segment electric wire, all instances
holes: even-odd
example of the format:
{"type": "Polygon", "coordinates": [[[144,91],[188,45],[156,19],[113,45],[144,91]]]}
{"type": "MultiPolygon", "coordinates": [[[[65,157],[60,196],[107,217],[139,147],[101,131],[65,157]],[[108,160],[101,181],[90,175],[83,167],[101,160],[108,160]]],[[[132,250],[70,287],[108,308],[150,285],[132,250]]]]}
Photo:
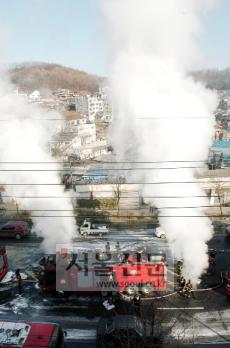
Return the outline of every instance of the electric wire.
{"type": "MultiPolygon", "coordinates": [[[[229,182],[229,180],[219,180],[215,181],[210,181],[204,182],[200,181],[169,181],[149,182],[134,182],[114,183],[99,183],[95,182],[83,183],[73,183],[72,185],[76,187],[81,187],[91,185],[97,186],[110,185],[166,185],[173,184],[178,185],[185,184],[197,184],[201,183],[214,184],[221,184],[225,183],[225,184],[229,182]]],[[[0,186],[65,186],[61,183],[2,183],[4,184],[0,184],[0,186]]]]}
{"type": "MultiPolygon", "coordinates": [[[[101,217],[108,218],[129,218],[127,219],[136,218],[222,218],[230,218],[230,214],[214,215],[163,215],[123,215],[125,214],[119,215],[114,215],[106,214],[104,211],[104,214],[97,214],[97,212],[94,213],[96,214],[88,215],[90,214],[86,214],[80,215],[81,214],[71,215],[33,215],[30,217],[37,218],[66,218],[103,218],[101,217]]],[[[23,214],[24,209],[19,213],[23,214]]],[[[20,217],[20,214],[17,215],[20,217]]],[[[11,212],[15,212],[13,211],[11,210],[11,212]]]]}
{"type": "MultiPolygon", "coordinates": [[[[185,120],[192,119],[192,120],[207,119],[209,120],[216,116],[212,115],[208,116],[189,116],[185,117],[181,116],[165,116],[167,115],[160,117],[155,116],[151,117],[147,116],[142,115],[144,116],[135,117],[135,119],[140,120],[174,120],[178,119],[181,120],[181,119],[185,120]]],[[[29,118],[29,120],[32,121],[60,121],[64,122],[73,121],[63,118],[29,118]]],[[[0,122],[12,122],[12,120],[6,119],[0,119],[0,122]]],[[[99,124],[107,124],[106,122],[100,121],[95,123],[99,124]]],[[[19,120],[22,121],[27,120],[28,118],[27,118],[19,120]]]]}
{"type": "MultiPolygon", "coordinates": [[[[220,208],[220,206],[218,205],[213,206],[207,205],[199,206],[192,206],[166,207],[151,207],[155,210],[162,210],[179,209],[183,210],[184,209],[190,209],[209,208],[220,208]]],[[[43,209],[45,208],[40,209],[36,208],[38,209],[21,209],[24,211],[29,211],[27,212],[36,211],[43,211],[45,212],[50,211],[48,212],[55,211],[66,212],[73,211],[73,209],[43,209]]],[[[125,211],[135,211],[140,209],[130,208],[122,208],[118,209],[112,208],[105,208],[103,209],[97,209],[96,212],[111,211],[120,211],[118,212],[125,211]]],[[[76,209],[81,210],[88,210],[93,209],[95,208],[85,207],[76,207],[76,209]]],[[[12,209],[6,209],[3,211],[12,211],[12,209]]]]}
{"type": "MultiPolygon", "coordinates": [[[[72,175],[87,176],[92,176],[96,177],[96,176],[100,177],[107,174],[94,174],[92,175],[91,173],[97,172],[101,170],[104,171],[126,171],[145,170],[169,170],[188,169],[206,169],[206,167],[188,166],[190,167],[169,167],[141,168],[110,168],[92,169],[94,170],[89,169],[90,173],[79,174],[77,173],[72,175]]],[[[74,170],[71,168],[68,168],[64,169],[0,169],[0,172],[71,172],[74,170]]]]}
{"type": "MultiPolygon", "coordinates": [[[[5,195],[1,195],[2,198],[10,198],[29,199],[64,199],[68,198],[77,199],[81,199],[81,197],[78,197],[76,193],[76,196],[25,196],[5,195]]],[[[210,198],[209,196],[205,195],[199,195],[179,196],[144,196],[140,195],[141,198],[152,199],[170,199],[168,198],[177,199],[197,198],[210,198]]],[[[82,191],[77,193],[82,194],[86,194],[91,193],[96,195],[97,193],[98,192],[94,192],[87,190],[89,191],[82,191]]],[[[133,196],[125,196],[121,195],[122,200],[123,198],[128,199],[133,198],[133,196]]],[[[101,191],[98,193],[113,193],[114,195],[114,191],[101,191]]],[[[101,196],[99,197],[96,196],[95,199],[98,198],[113,198],[111,197],[101,196]]],[[[221,198],[217,195],[213,195],[210,197],[215,198],[221,198]]]]}
{"type": "MultiPolygon", "coordinates": [[[[118,164],[142,164],[171,163],[194,163],[207,162],[207,159],[195,160],[173,160],[153,161],[105,161],[92,159],[91,162],[95,163],[118,164]]],[[[79,163],[79,161],[75,161],[67,160],[63,161],[0,161],[0,164],[64,164],[68,163],[72,164],[75,163],[79,163]]],[[[86,160],[81,160],[80,163],[82,162],[86,163],[86,160]]]]}

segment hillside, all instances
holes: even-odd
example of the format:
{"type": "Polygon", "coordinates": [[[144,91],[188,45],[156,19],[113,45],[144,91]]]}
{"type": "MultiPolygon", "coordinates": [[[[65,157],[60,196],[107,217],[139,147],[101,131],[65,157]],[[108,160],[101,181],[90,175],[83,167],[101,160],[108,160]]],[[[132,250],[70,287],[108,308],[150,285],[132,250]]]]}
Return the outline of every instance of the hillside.
{"type": "Polygon", "coordinates": [[[195,71],[191,73],[195,80],[203,82],[208,88],[219,90],[226,90],[230,89],[230,68],[222,70],[210,69],[212,70],[203,70],[195,71]]]}
{"type": "Polygon", "coordinates": [[[71,68],[56,64],[40,63],[27,63],[25,64],[18,65],[10,70],[10,73],[12,82],[24,90],[31,91],[38,89],[43,89],[53,91],[59,88],[69,89],[83,93],[91,93],[97,90],[99,84],[102,80],[102,78],[86,73],[86,72],[71,68]]]}
{"type": "MultiPolygon", "coordinates": [[[[58,64],[40,63],[27,63],[18,65],[10,70],[11,81],[22,89],[30,92],[37,89],[41,90],[43,89],[53,91],[59,88],[70,89],[79,92],[80,94],[91,93],[95,92],[100,84],[104,82],[105,78],[90,74],[83,71],[63,66],[58,64]]],[[[223,70],[217,70],[215,69],[194,71],[190,73],[194,78],[195,80],[203,82],[208,88],[220,90],[230,89],[230,68],[223,70]]]]}

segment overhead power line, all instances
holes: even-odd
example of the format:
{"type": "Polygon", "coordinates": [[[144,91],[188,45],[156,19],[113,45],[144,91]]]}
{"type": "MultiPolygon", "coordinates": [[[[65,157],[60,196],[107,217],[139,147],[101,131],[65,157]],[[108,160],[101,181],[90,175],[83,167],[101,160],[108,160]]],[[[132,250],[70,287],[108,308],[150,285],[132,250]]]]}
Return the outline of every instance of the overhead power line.
{"type": "MultiPolygon", "coordinates": [[[[179,209],[183,210],[184,209],[190,209],[209,208],[220,208],[220,205],[211,206],[209,205],[202,205],[200,206],[185,206],[159,207],[152,207],[156,210],[162,210],[179,209]]],[[[20,210],[25,212],[25,211],[29,212],[34,211],[53,212],[53,211],[58,212],[71,212],[75,209],[47,209],[41,208],[43,209],[20,209],[20,210]]],[[[122,212],[120,211],[136,211],[139,209],[135,208],[122,208],[118,209],[114,208],[108,208],[106,209],[98,209],[94,211],[97,212],[116,211],[122,212]]],[[[83,210],[81,211],[93,209],[95,208],[85,207],[76,207],[77,210],[83,210]]],[[[6,209],[3,211],[7,211],[12,212],[12,209],[6,209]]]]}
{"type": "Polygon", "coordinates": [[[90,218],[94,219],[99,218],[230,218],[230,214],[216,215],[154,215],[104,215],[92,215],[86,214],[88,215],[83,214],[85,215],[32,215],[33,219],[34,217],[41,218],[46,217],[55,218],[59,217],[70,218],[90,218]]]}
{"type": "Polygon", "coordinates": [[[175,117],[168,116],[160,117],[137,117],[134,119],[141,120],[173,120],[194,120],[205,119],[212,120],[213,117],[214,119],[214,115],[209,115],[211,116],[203,116],[193,117],[195,116],[179,117],[181,116],[175,117]]]}
{"type": "Polygon", "coordinates": [[[170,163],[199,163],[203,162],[207,163],[207,159],[199,160],[171,160],[153,161],[109,161],[93,160],[93,162],[103,164],[139,164],[153,164],[170,163]]]}
{"type": "MultiPolygon", "coordinates": [[[[88,185],[92,185],[97,186],[106,185],[155,185],[182,184],[201,184],[202,182],[196,181],[165,181],[159,182],[138,182],[110,183],[99,183],[95,182],[83,183],[73,183],[73,186],[78,187],[82,187],[88,185]]],[[[0,184],[0,186],[65,186],[61,183],[2,183],[4,184],[0,184]]],[[[216,181],[211,181],[203,182],[203,183],[209,184],[213,184],[228,183],[229,181],[230,180],[223,181],[225,180],[218,180],[216,181]]]]}
{"type": "MultiPolygon", "coordinates": [[[[143,218],[143,216],[129,215],[124,215],[120,216],[116,215],[103,216],[91,215],[32,215],[32,218],[77,218],[75,219],[82,218],[89,218],[93,219],[100,218],[126,218],[130,219],[135,218],[143,218]]],[[[198,216],[200,215],[192,216],[176,215],[170,216],[172,215],[166,215],[162,216],[157,215],[156,218],[188,218],[213,218],[217,219],[222,218],[229,218],[230,216],[230,215],[208,215],[202,216],[204,215],[198,216]]],[[[152,218],[155,216],[144,216],[144,218],[152,218]]]]}
{"type": "MultiPolygon", "coordinates": [[[[202,166],[203,167],[194,166],[191,166],[187,167],[169,167],[141,168],[110,168],[92,169],[94,170],[89,169],[90,173],[77,173],[74,175],[91,176],[100,176],[100,177],[107,174],[90,174],[96,172],[97,172],[101,170],[106,171],[125,171],[146,170],[168,170],[189,169],[207,169],[206,167],[202,166]]],[[[0,169],[0,172],[69,172],[73,172],[73,168],[68,168],[64,169],[0,169]]]]}
{"type": "MultiPolygon", "coordinates": [[[[3,198],[11,198],[30,199],[44,199],[64,199],[68,198],[77,199],[81,199],[81,197],[77,196],[77,193],[76,196],[64,196],[66,195],[60,196],[22,196],[4,195],[0,196],[3,198]]],[[[140,195],[141,198],[152,199],[170,199],[168,198],[177,199],[197,198],[210,198],[206,195],[200,195],[180,196],[144,196],[140,195]]],[[[111,198],[109,197],[103,196],[97,197],[96,193],[97,194],[98,192],[86,191],[77,192],[80,194],[91,194],[89,193],[95,194],[96,196],[95,199],[100,198],[111,198]]],[[[128,199],[133,198],[133,196],[125,196],[121,195],[122,200],[123,198],[128,199]]],[[[99,193],[113,193],[114,195],[114,191],[100,191],[99,193]]],[[[219,197],[218,195],[212,195],[212,197],[220,198],[219,197]]]]}
{"type": "MultiPolygon", "coordinates": [[[[157,116],[143,116],[145,115],[141,116],[135,117],[135,119],[140,120],[152,120],[156,119],[157,120],[181,120],[195,119],[193,120],[200,119],[206,119],[210,120],[215,117],[214,115],[206,116],[185,116],[187,117],[181,116],[166,116],[166,115],[161,117],[157,116]]],[[[17,120],[16,118],[16,121],[22,121],[27,120],[29,119],[31,121],[57,121],[66,122],[73,121],[63,118],[24,118],[26,119],[21,119],[17,120]]],[[[0,119],[0,122],[10,122],[15,121],[15,119],[11,120],[7,119],[0,119]]],[[[101,121],[97,122],[99,121],[95,122],[98,124],[108,124],[105,122],[101,121]]]]}
{"type": "MultiPolygon", "coordinates": [[[[168,160],[160,161],[105,161],[92,159],[90,163],[109,164],[151,164],[170,163],[194,163],[207,162],[207,159],[195,160],[168,160]]],[[[69,160],[67,161],[0,161],[0,164],[67,164],[65,163],[71,164],[75,163],[79,164],[87,162],[83,160],[79,161],[73,161],[69,160]]]]}

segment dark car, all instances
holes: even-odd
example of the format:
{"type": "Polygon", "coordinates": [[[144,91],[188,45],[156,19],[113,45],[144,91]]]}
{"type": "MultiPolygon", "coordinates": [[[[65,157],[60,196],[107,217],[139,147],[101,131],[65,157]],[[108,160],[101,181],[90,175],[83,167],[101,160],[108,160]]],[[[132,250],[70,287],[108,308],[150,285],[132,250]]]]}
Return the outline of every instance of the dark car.
{"type": "Polygon", "coordinates": [[[1,225],[0,226],[0,237],[12,237],[18,240],[19,240],[23,237],[27,236],[30,232],[30,228],[27,222],[23,221],[9,221],[1,225]]]}
{"type": "Polygon", "coordinates": [[[106,347],[116,348],[119,347],[136,347],[149,348],[161,346],[161,338],[153,334],[153,325],[151,321],[143,320],[133,315],[116,315],[109,318],[101,318],[98,323],[97,330],[97,348],[106,347]]]}

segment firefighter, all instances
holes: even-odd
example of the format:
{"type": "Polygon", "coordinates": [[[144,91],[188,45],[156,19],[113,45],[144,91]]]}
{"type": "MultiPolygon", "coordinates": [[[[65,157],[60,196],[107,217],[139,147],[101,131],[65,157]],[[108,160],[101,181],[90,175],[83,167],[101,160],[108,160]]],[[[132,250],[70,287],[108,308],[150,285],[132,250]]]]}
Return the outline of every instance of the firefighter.
{"type": "Polygon", "coordinates": [[[182,261],[178,261],[176,267],[176,274],[177,272],[178,276],[181,276],[182,272],[182,267],[183,265],[182,261]]]}
{"type": "Polygon", "coordinates": [[[180,277],[179,288],[179,293],[183,293],[186,283],[186,281],[184,277],[182,276],[180,277]]]}
{"type": "Polygon", "coordinates": [[[107,253],[110,253],[110,244],[111,243],[107,242],[105,248],[107,253]]]}
{"type": "Polygon", "coordinates": [[[22,291],[22,278],[20,273],[20,269],[16,269],[15,274],[16,278],[18,282],[18,291],[20,295],[22,291]]]}
{"type": "Polygon", "coordinates": [[[192,285],[191,280],[188,280],[188,281],[185,286],[184,289],[183,294],[184,292],[185,297],[190,298],[192,293],[193,288],[192,285]]]}
{"type": "Polygon", "coordinates": [[[117,241],[116,245],[116,249],[118,253],[120,250],[120,245],[119,241],[117,241]]]}
{"type": "Polygon", "coordinates": [[[121,261],[122,265],[124,263],[129,263],[127,264],[133,265],[135,262],[136,261],[133,256],[128,253],[124,253],[122,256],[121,261]]]}
{"type": "Polygon", "coordinates": [[[136,294],[133,299],[134,309],[136,315],[140,315],[140,311],[141,299],[139,295],[137,294],[136,294]]]}

